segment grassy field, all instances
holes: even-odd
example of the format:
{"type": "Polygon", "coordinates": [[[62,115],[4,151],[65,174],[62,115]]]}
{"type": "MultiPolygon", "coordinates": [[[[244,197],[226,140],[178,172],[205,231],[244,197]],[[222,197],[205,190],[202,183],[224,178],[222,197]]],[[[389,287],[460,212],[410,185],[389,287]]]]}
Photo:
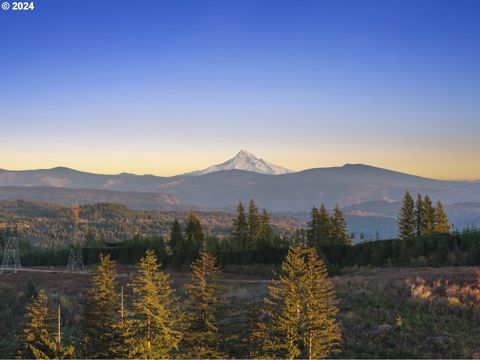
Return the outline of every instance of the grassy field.
{"type": "MultiPolygon", "coordinates": [[[[343,331],[342,352],[332,355],[338,358],[480,358],[480,269],[472,267],[456,267],[452,268],[410,268],[360,269],[332,278],[336,288],[340,310],[339,317],[343,331]]],[[[81,299],[90,280],[90,274],[47,273],[41,272],[21,272],[0,275],[0,285],[22,292],[31,285],[46,289],[52,299],[59,299],[64,305],[67,317],[74,319],[79,308],[75,304],[81,299]]],[[[225,289],[225,296],[231,300],[231,330],[241,338],[246,335],[248,311],[251,307],[260,305],[268,287],[269,278],[265,276],[244,275],[224,273],[220,281],[225,289]]],[[[182,293],[182,286],[189,277],[184,272],[172,272],[171,276],[175,287],[182,293]]],[[[119,270],[119,282],[124,285],[128,283],[133,267],[121,266],[119,270]]],[[[237,340],[231,354],[237,356],[245,352],[245,343],[237,340]]]]}

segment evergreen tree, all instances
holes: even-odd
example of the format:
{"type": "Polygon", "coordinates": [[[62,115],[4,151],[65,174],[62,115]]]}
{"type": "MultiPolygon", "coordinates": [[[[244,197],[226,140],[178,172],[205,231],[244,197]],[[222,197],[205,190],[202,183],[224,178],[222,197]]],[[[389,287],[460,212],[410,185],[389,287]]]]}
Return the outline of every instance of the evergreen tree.
{"type": "Polygon", "coordinates": [[[297,247],[290,249],[282,265],[282,273],[269,288],[269,294],[265,300],[263,312],[266,320],[262,323],[264,355],[269,358],[284,358],[288,359],[301,358],[316,358],[325,357],[331,352],[338,348],[341,336],[340,328],[335,318],[338,311],[335,305],[335,295],[332,285],[328,280],[324,262],[318,259],[317,250],[312,248],[302,249],[297,247]]]}
{"type": "Polygon", "coordinates": [[[320,214],[318,210],[315,206],[313,206],[311,212],[311,218],[309,222],[308,221],[307,238],[307,245],[311,247],[318,247],[320,235],[319,232],[320,214]]]}
{"type": "Polygon", "coordinates": [[[258,237],[257,241],[259,247],[263,247],[264,248],[271,244],[272,239],[273,235],[273,231],[271,226],[270,223],[270,216],[267,210],[264,208],[261,213],[259,217],[259,222],[258,237]]]}
{"type": "Polygon", "coordinates": [[[321,245],[330,245],[331,233],[331,229],[332,227],[330,215],[323,204],[322,203],[319,211],[318,224],[318,244],[321,245]]]}
{"type": "Polygon", "coordinates": [[[202,251],[199,258],[191,264],[192,273],[190,282],[186,286],[186,293],[187,297],[186,306],[186,317],[187,325],[185,333],[180,346],[182,357],[189,358],[223,358],[226,356],[219,351],[220,338],[219,333],[219,319],[221,302],[218,285],[215,282],[218,276],[220,270],[215,263],[215,257],[207,253],[202,251]]]}
{"type": "Polygon", "coordinates": [[[113,326],[113,332],[114,336],[110,344],[110,351],[114,358],[127,358],[129,351],[128,339],[133,336],[131,329],[129,328],[127,320],[128,320],[129,314],[125,305],[124,296],[124,288],[122,284],[119,298],[120,302],[118,307],[118,314],[116,323],[113,326]]]}
{"type": "Polygon", "coordinates": [[[188,216],[187,222],[185,228],[185,235],[189,250],[198,251],[204,247],[204,240],[205,236],[200,221],[196,215],[190,212],[188,216]]]}
{"type": "Polygon", "coordinates": [[[303,329],[303,352],[302,357],[312,359],[325,358],[333,351],[339,350],[341,337],[341,330],[336,318],[339,309],[335,306],[336,300],[336,296],[333,286],[328,279],[328,275],[325,262],[319,259],[317,251],[311,248],[304,250],[306,257],[306,266],[305,287],[303,299],[305,303],[305,312],[302,323],[303,329]]]}
{"type": "Polygon", "coordinates": [[[266,298],[263,312],[266,319],[266,323],[263,327],[265,337],[264,344],[265,357],[292,359],[301,357],[302,353],[302,309],[303,305],[302,298],[303,294],[302,287],[305,283],[306,271],[306,265],[300,248],[291,248],[282,264],[282,273],[278,278],[273,280],[266,298]]]}
{"type": "Polygon", "coordinates": [[[437,233],[450,233],[450,228],[451,228],[446,214],[443,207],[442,202],[438,201],[434,212],[435,216],[435,225],[434,232],[437,233]]]}
{"type": "MultiPolygon", "coordinates": [[[[22,357],[26,358],[45,359],[65,359],[73,356],[74,349],[71,345],[64,347],[61,342],[61,335],[59,327],[56,335],[50,330],[55,328],[53,321],[54,317],[50,313],[47,294],[42,288],[36,297],[32,298],[31,302],[27,305],[25,317],[26,323],[22,338],[25,345],[25,350],[22,357]]],[[[60,316],[60,310],[57,315],[60,316]]],[[[60,323],[59,319],[56,320],[60,323]]]]}
{"type": "Polygon", "coordinates": [[[405,240],[413,238],[415,232],[414,215],[414,203],[413,199],[408,191],[407,191],[403,199],[402,206],[399,216],[398,225],[398,238],[401,240],[405,240]]]}
{"type": "Polygon", "coordinates": [[[160,271],[160,266],[157,262],[157,258],[152,250],[148,250],[140,262],[137,273],[135,274],[131,285],[133,301],[127,324],[128,329],[125,342],[128,347],[128,358],[159,359],[172,357],[173,351],[178,349],[182,334],[179,328],[182,320],[180,310],[177,305],[178,301],[174,294],[168,275],[160,271]]]}
{"type": "Polygon", "coordinates": [[[247,247],[248,236],[249,232],[248,224],[244,209],[243,204],[240,202],[237,208],[237,215],[233,222],[233,237],[239,245],[240,250],[244,251],[247,247]]]}
{"type": "Polygon", "coordinates": [[[424,210],[424,222],[423,235],[430,235],[434,233],[435,229],[435,210],[433,206],[432,202],[428,195],[424,198],[423,208],[424,210]]]}
{"type": "Polygon", "coordinates": [[[331,226],[330,230],[331,244],[340,245],[352,245],[352,237],[349,236],[346,222],[344,216],[342,212],[337,205],[334,209],[334,214],[330,221],[331,226]]]}
{"type": "Polygon", "coordinates": [[[311,215],[311,219],[308,224],[307,237],[307,242],[308,246],[315,247],[323,246],[327,245],[331,245],[332,241],[332,226],[333,228],[332,220],[328,212],[323,204],[322,204],[319,211],[316,207],[312,207],[311,215]]]}
{"type": "Polygon", "coordinates": [[[424,228],[425,228],[424,209],[423,199],[421,194],[418,194],[416,203],[415,204],[414,216],[415,220],[415,235],[417,238],[422,236],[424,228]]]}
{"type": "Polygon", "coordinates": [[[185,245],[184,246],[184,241],[182,232],[180,224],[177,219],[178,218],[175,218],[173,223],[172,224],[170,234],[169,246],[174,255],[175,254],[179,253],[178,252],[182,251],[185,245]]]}
{"type": "Polygon", "coordinates": [[[249,203],[248,214],[248,220],[247,218],[249,232],[248,235],[247,249],[252,250],[257,248],[257,244],[259,229],[259,219],[258,208],[255,203],[255,202],[252,198],[249,203]]]}
{"type": "Polygon", "coordinates": [[[106,255],[100,254],[100,262],[93,276],[93,284],[87,291],[87,296],[84,316],[83,317],[83,334],[85,357],[90,358],[111,358],[110,344],[114,336],[114,326],[116,322],[118,297],[115,290],[117,273],[115,263],[110,259],[110,255],[106,255]]]}
{"type": "Polygon", "coordinates": [[[261,320],[261,313],[258,308],[253,307],[255,306],[250,306],[247,319],[248,325],[248,333],[245,339],[245,343],[248,354],[248,359],[260,359],[264,356],[265,340],[265,332],[266,334],[265,324],[261,320]]]}

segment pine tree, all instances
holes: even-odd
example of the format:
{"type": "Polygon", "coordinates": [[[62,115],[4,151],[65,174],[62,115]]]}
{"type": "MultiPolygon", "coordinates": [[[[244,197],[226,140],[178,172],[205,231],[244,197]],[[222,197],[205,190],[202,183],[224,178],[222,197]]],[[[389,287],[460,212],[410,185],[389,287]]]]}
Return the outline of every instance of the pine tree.
{"type": "Polygon", "coordinates": [[[341,337],[340,328],[335,318],[338,310],[335,306],[335,295],[332,285],[328,280],[325,263],[318,259],[317,250],[312,248],[302,249],[297,247],[290,249],[282,265],[282,273],[269,288],[269,294],[265,300],[263,312],[266,320],[261,326],[264,333],[263,348],[265,357],[290,359],[299,358],[316,358],[325,357],[330,353],[338,349],[341,337]]]}
{"type": "Polygon", "coordinates": [[[219,320],[221,300],[218,286],[215,282],[220,271],[215,262],[215,257],[207,253],[202,251],[199,258],[191,264],[192,273],[190,281],[186,286],[186,320],[187,324],[183,339],[180,345],[182,357],[187,358],[223,358],[226,356],[219,351],[220,340],[219,331],[219,320]]]}
{"type": "Polygon", "coordinates": [[[352,239],[348,233],[347,225],[342,212],[337,205],[334,209],[334,214],[330,220],[331,228],[330,230],[331,244],[340,245],[352,245],[352,239]]]}
{"type": "Polygon", "coordinates": [[[303,329],[303,357],[310,359],[326,358],[333,351],[339,350],[341,338],[341,330],[335,316],[339,312],[335,305],[336,301],[336,297],[334,289],[327,277],[328,275],[325,262],[319,259],[316,249],[307,249],[303,251],[307,257],[306,261],[305,294],[303,297],[305,304],[305,314],[302,323],[303,329]]]}
{"type": "Polygon", "coordinates": [[[178,301],[171,286],[168,275],[160,271],[160,266],[157,262],[157,258],[152,250],[148,250],[140,262],[137,273],[135,274],[131,285],[133,301],[129,317],[127,321],[128,333],[125,342],[129,350],[127,358],[160,359],[172,357],[173,351],[178,349],[182,334],[179,330],[182,319],[180,310],[177,305],[178,301]]]}
{"type": "Polygon", "coordinates": [[[264,208],[261,213],[259,219],[258,240],[257,238],[258,245],[259,247],[263,247],[264,248],[271,244],[273,233],[272,227],[270,224],[270,216],[267,210],[264,208]]]}
{"type": "Polygon", "coordinates": [[[248,235],[247,249],[252,250],[257,248],[257,244],[259,229],[259,218],[258,209],[253,199],[251,199],[249,203],[248,213],[248,217],[247,221],[249,230],[248,235]]]}
{"type": "Polygon", "coordinates": [[[264,356],[265,340],[266,326],[261,320],[262,313],[258,309],[253,306],[250,306],[247,316],[248,329],[248,333],[245,339],[245,343],[248,354],[248,359],[260,359],[264,356]]]}
{"type": "Polygon", "coordinates": [[[181,228],[179,221],[175,218],[173,223],[172,224],[170,233],[169,246],[173,254],[177,254],[177,253],[182,251],[185,245],[181,228]]]}
{"type": "MultiPolygon", "coordinates": [[[[65,359],[73,356],[74,350],[73,346],[63,346],[61,342],[61,331],[59,326],[57,336],[50,330],[56,327],[52,324],[55,317],[50,314],[47,294],[42,288],[36,297],[32,298],[31,302],[27,305],[25,317],[26,323],[23,333],[22,338],[25,345],[25,350],[22,357],[26,358],[45,359],[65,359]]],[[[58,324],[60,324],[60,319],[58,318],[58,324]]],[[[60,310],[57,315],[60,316],[60,310]]]]}
{"type": "Polygon", "coordinates": [[[134,335],[128,325],[129,313],[125,305],[124,288],[122,284],[119,298],[120,302],[117,307],[118,311],[117,321],[113,326],[114,336],[110,344],[109,348],[113,358],[127,358],[129,351],[130,347],[128,344],[128,340],[134,335]]]}
{"type": "Polygon", "coordinates": [[[319,212],[318,225],[317,223],[318,229],[318,241],[319,245],[330,245],[331,233],[331,228],[332,228],[330,215],[323,204],[322,203],[319,212]]]}
{"type": "Polygon", "coordinates": [[[204,247],[205,234],[204,233],[200,221],[196,215],[190,212],[188,216],[187,222],[185,228],[185,235],[186,241],[188,245],[188,250],[198,251],[204,247]]]}
{"type": "Polygon", "coordinates": [[[442,202],[438,201],[434,212],[435,216],[435,221],[434,232],[437,233],[449,233],[451,228],[446,214],[443,207],[442,202]]]}
{"type": "Polygon", "coordinates": [[[319,240],[320,236],[319,232],[320,214],[318,210],[315,206],[313,206],[311,212],[311,218],[309,222],[308,221],[307,238],[307,245],[311,247],[317,247],[319,244],[319,240]]]}
{"type": "Polygon", "coordinates": [[[265,299],[265,305],[263,311],[266,321],[264,328],[265,332],[264,349],[265,357],[292,359],[300,357],[302,353],[302,311],[303,303],[302,298],[303,294],[302,287],[305,282],[306,272],[306,265],[300,248],[291,248],[282,264],[282,274],[272,281],[272,285],[268,287],[269,293],[265,299]]]}
{"type": "Polygon", "coordinates": [[[401,240],[405,240],[413,238],[415,230],[414,219],[414,203],[413,199],[408,191],[407,191],[405,195],[403,200],[398,222],[398,238],[401,240]]]}
{"type": "Polygon", "coordinates": [[[433,206],[432,202],[428,195],[424,198],[423,208],[424,210],[424,223],[423,234],[426,235],[430,235],[434,233],[435,227],[435,210],[433,206]]]}
{"type": "Polygon", "coordinates": [[[414,216],[415,218],[415,236],[418,238],[422,236],[423,235],[423,231],[425,227],[424,210],[423,199],[421,194],[418,194],[416,203],[415,204],[414,216]]]}
{"type": "Polygon", "coordinates": [[[110,255],[106,255],[100,254],[100,261],[93,278],[92,286],[87,291],[87,296],[84,316],[83,317],[83,325],[85,357],[92,358],[111,358],[113,354],[110,351],[110,344],[114,336],[114,326],[117,320],[117,310],[118,296],[115,289],[117,276],[115,263],[110,259],[110,255]]]}
{"type": "Polygon", "coordinates": [[[248,224],[244,209],[243,204],[240,202],[237,208],[237,215],[233,222],[233,237],[239,245],[240,250],[245,251],[247,247],[248,236],[249,232],[248,224]]]}

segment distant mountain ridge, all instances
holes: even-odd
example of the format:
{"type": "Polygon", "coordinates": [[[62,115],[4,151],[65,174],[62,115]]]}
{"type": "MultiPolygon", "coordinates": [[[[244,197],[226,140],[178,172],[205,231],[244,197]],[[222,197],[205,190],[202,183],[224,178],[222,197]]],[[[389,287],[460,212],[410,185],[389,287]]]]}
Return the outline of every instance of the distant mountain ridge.
{"type": "Polygon", "coordinates": [[[41,170],[14,171],[0,170],[0,186],[29,187],[44,186],[58,188],[107,190],[119,192],[131,191],[155,194],[159,193],[174,196],[182,205],[221,209],[233,209],[240,200],[246,202],[251,198],[255,198],[260,206],[265,207],[273,211],[304,211],[323,202],[328,208],[337,205],[343,207],[370,201],[400,201],[407,189],[414,193],[428,194],[435,200],[440,199],[446,204],[464,202],[480,202],[480,181],[447,181],[430,179],[360,164],[348,164],[342,167],[320,168],[273,176],[244,170],[224,170],[196,176],[184,175],[169,177],[161,177],[150,175],[139,176],[130,174],[110,175],[93,174],[61,167],[41,170]]]}
{"type": "Polygon", "coordinates": [[[123,204],[136,209],[184,211],[190,208],[196,209],[233,211],[240,200],[246,204],[253,197],[259,206],[280,213],[295,212],[306,222],[311,206],[323,204],[330,209],[337,205],[344,209],[351,232],[362,233],[368,238],[375,238],[377,230],[381,237],[390,237],[396,234],[396,217],[402,197],[408,189],[414,196],[418,193],[427,194],[435,201],[440,200],[445,204],[447,213],[454,225],[460,230],[465,226],[480,226],[480,181],[455,181],[435,180],[361,164],[348,164],[341,167],[317,168],[297,172],[274,175],[237,169],[223,170],[219,166],[204,174],[189,174],[166,177],[127,174],[111,175],[94,174],[61,167],[50,169],[19,171],[0,170],[0,199],[9,200],[21,199],[52,202],[66,205],[75,204],[91,204],[99,202],[111,202],[123,204]]]}
{"type": "Polygon", "coordinates": [[[269,163],[259,158],[245,150],[241,150],[235,157],[223,163],[209,167],[203,170],[195,171],[185,174],[195,176],[208,174],[214,172],[229,170],[242,170],[271,175],[279,175],[293,172],[291,170],[269,163]]]}
{"type": "Polygon", "coordinates": [[[122,204],[134,209],[151,210],[166,210],[173,211],[186,210],[190,208],[182,205],[178,199],[173,195],[157,193],[151,193],[128,191],[116,191],[96,189],[73,189],[56,187],[40,186],[17,187],[7,186],[0,186],[0,201],[9,200],[43,201],[60,205],[70,206],[75,204],[79,204],[83,205],[101,203],[115,203],[122,204]]]}

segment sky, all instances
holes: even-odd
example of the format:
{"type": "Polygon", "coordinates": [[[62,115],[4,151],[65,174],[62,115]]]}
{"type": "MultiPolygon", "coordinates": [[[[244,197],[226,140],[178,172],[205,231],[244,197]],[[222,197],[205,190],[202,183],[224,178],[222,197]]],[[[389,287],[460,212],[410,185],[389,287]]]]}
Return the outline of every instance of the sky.
{"type": "Polygon", "coordinates": [[[145,0],[139,1],[109,0],[35,0],[33,11],[0,11],[0,169],[32,169],[65,166],[81,170],[109,174],[124,172],[142,174],[171,175],[204,168],[231,158],[242,148],[268,161],[294,170],[362,163],[440,179],[480,179],[480,2],[475,0],[306,1],[232,0],[145,0]]]}

